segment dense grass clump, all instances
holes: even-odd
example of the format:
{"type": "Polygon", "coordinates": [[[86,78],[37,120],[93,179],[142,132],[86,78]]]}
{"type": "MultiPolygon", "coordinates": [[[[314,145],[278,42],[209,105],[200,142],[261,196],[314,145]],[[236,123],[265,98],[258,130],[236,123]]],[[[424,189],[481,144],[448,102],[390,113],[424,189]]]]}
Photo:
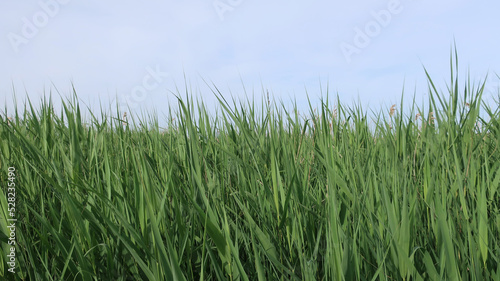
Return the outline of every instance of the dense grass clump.
{"type": "Polygon", "coordinates": [[[16,169],[17,273],[10,274],[6,260],[10,247],[7,243],[7,196],[0,196],[0,230],[2,242],[0,272],[2,280],[350,280],[500,280],[500,118],[498,108],[481,102],[484,84],[474,88],[469,81],[462,88],[453,74],[448,93],[440,95],[429,78],[430,106],[425,110],[415,107],[406,115],[394,106],[374,120],[358,107],[348,108],[337,100],[334,107],[327,100],[306,116],[272,103],[263,102],[259,112],[254,104],[228,104],[215,88],[222,110],[215,117],[188,98],[178,100],[178,113],[169,116],[169,128],[161,129],[155,120],[142,120],[134,125],[121,117],[96,119],[89,126],[82,120],[78,101],[66,102],[60,115],[54,112],[49,100],[36,109],[31,107],[9,120],[3,115],[0,121],[0,181],[6,195],[8,166],[16,169]]]}

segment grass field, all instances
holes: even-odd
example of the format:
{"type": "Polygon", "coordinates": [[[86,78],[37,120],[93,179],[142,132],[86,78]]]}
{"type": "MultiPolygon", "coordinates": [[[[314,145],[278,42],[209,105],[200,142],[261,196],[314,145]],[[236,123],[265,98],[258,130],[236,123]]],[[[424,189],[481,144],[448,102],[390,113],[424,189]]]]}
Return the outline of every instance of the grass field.
{"type": "Polygon", "coordinates": [[[169,128],[161,129],[155,116],[132,123],[133,115],[124,121],[122,112],[112,117],[103,115],[86,126],[77,100],[66,101],[62,112],[54,112],[50,101],[46,100],[37,108],[27,106],[24,112],[9,112],[0,119],[0,177],[3,194],[0,198],[0,276],[2,280],[500,280],[500,124],[499,105],[481,103],[483,85],[459,81],[454,63],[448,90],[442,95],[429,78],[429,106],[425,109],[414,103],[413,111],[401,112],[405,106],[398,105],[377,114],[375,120],[358,106],[345,106],[338,100],[325,101],[306,115],[266,100],[257,105],[249,103],[227,103],[215,89],[222,111],[210,115],[204,106],[188,97],[179,100],[178,107],[168,118],[169,128]],[[9,272],[9,207],[8,185],[15,182],[16,254],[15,274],[9,272]]]}

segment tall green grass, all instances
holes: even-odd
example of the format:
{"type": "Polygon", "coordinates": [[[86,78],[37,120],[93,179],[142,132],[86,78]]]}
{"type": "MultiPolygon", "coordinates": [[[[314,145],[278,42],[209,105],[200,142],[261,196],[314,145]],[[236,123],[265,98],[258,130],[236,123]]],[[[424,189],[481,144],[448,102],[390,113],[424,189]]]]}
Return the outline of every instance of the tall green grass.
{"type": "MultiPolygon", "coordinates": [[[[8,166],[17,170],[17,250],[18,274],[7,272],[6,257],[9,248],[4,242],[0,251],[0,277],[8,280],[500,280],[500,117],[498,107],[482,103],[483,83],[475,87],[470,81],[460,84],[453,64],[448,92],[440,94],[429,77],[429,109],[419,108],[415,103],[411,112],[403,113],[403,106],[377,114],[373,127],[369,115],[359,106],[348,107],[336,101],[323,100],[321,106],[305,115],[276,103],[228,103],[217,89],[213,88],[222,110],[216,115],[209,114],[205,106],[189,97],[179,99],[177,113],[169,114],[167,130],[160,128],[154,115],[135,122],[122,120],[121,115],[94,117],[92,124],[85,126],[77,100],[64,101],[62,113],[53,112],[51,100],[44,100],[37,109],[28,104],[23,112],[15,112],[11,121],[2,115],[0,122],[0,180],[5,194],[8,166]]],[[[0,232],[6,235],[7,201],[3,194],[0,198],[0,232]]]]}

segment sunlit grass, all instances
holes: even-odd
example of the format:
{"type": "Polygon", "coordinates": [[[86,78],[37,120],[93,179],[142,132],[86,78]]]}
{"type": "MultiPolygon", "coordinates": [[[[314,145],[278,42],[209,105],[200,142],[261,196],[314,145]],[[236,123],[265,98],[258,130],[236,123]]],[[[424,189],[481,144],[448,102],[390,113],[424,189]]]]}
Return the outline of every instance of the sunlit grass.
{"type": "MultiPolygon", "coordinates": [[[[371,117],[358,106],[348,107],[338,101],[324,100],[321,106],[305,114],[266,100],[257,106],[253,103],[229,104],[214,87],[222,110],[216,115],[210,115],[204,106],[188,97],[178,100],[178,111],[168,116],[169,128],[161,129],[155,116],[139,121],[121,112],[115,117],[102,116],[85,126],[78,101],[65,102],[63,113],[53,112],[51,102],[46,100],[36,109],[28,106],[24,112],[0,117],[0,160],[2,191],[6,188],[7,167],[15,167],[17,172],[17,238],[18,280],[352,280],[500,280],[500,118],[498,105],[488,105],[481,102],[484,85],[473,87],[470,81],[460,84],[453,64],[448,93],[440,94],[429,77],[429,108],[424,111],[414,104],[412,112],[403,112],[404,105],[396,105],[376,115],[375,126],[370,125],[371,117]]],[[[8,246],[4,242],[0,255],[0,277],[14,279],[5,262],[8,246]]],[[[7,202],[5,196],[0,196],[0,230],[6,235],[7,202]]]]}

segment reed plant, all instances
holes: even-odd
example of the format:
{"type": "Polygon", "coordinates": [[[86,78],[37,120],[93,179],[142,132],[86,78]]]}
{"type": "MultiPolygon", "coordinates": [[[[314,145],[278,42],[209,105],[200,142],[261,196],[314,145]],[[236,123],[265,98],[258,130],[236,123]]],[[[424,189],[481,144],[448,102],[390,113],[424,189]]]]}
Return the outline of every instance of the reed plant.
{"type": "Polygon", "coordinates": [[[35,109],[28,101],[23,112],[6,113],[0,119],[0,182],[6,195],[8,167],[16,168],[17,273],[9,273],[6,261],[9,252],[6,196],[0,196],[0,278],[6,280],[500,280],[500,118],[498,106],[481,102],[485,83],[458,82],[457,64],[453,64],[447,93],[440,93],[429,76],[429,103],[426,109],[415,104],[407,113],[402,103],[371,116],[358,105],[350,107],[325,98],[317,109],[311,104],[309,114],[299,114],[297,106],[288,108],[274,101],[250,102],[228,102],[214,85],[212,89],[221,109],[215,114],[188,95],[178,99],[178,108],[170,112],[167,128],[160,128],[158,118],[152,115],[140,120],[120,112],[111,117],[103,112],[86,125],[77,99],[63,101],[62,112],[54,112],[51,99],[46,99],[35,109]]]}

